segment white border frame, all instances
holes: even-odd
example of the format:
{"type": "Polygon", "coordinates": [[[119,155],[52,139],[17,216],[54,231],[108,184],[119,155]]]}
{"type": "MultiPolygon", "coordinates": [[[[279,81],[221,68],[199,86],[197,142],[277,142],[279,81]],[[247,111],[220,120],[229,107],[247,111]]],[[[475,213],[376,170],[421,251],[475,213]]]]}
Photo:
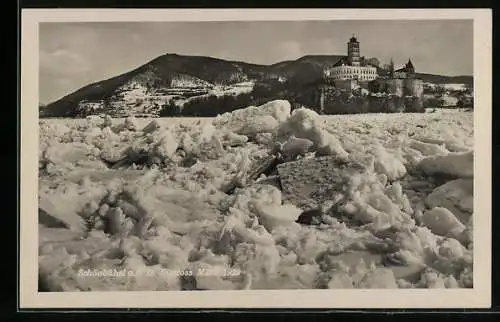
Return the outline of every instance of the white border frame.
{"type": "Polygon", "coordinates": [[[21,46],[21,153],[20,240],[20,308],[27,308],[212,308],[458,308],[486,308],[491,306],[491,164],[492,58],[492,11],[488,9],[355,9],[243,9],[83,9],[26,9],[22,11],[21,46]],[[38,168],[37,164],[38,154],[38,22],[142,21],[240,21],[245,20],[264,21],[319,20],[398,20],[402,19],[472,19],[474,28],[474,78],[475,100],[474,125],[475,144],[474,219],[474,289],[326,290],[270,290],[182,292],[173,291],[157,292],[80,292],[37,293],[38,243],[37,206],[38,168]]]}

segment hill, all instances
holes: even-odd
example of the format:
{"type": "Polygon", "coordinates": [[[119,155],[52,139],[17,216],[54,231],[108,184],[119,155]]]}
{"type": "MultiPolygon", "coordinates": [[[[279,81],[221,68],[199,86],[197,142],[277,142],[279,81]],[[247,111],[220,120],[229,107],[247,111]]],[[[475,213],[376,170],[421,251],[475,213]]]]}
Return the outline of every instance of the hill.
{"type": "Polygon", "coordinates": [[[213,95],[237,94],[252,91],[254,83],[268,80],[313,81],[321,78],[324,67],[334,65],[342,56],[337,55],[305,56],[294,61],[286,61],[271,65],[260,65],[201,56],[187,56],[175,54],[165,54],[133,70],[115,77],[88,85],[47,105],[43,110],[41,117],[68,117],[81,116],[98,112],[121,114],[153,113],[165,105],[173,103],[181,105],[194,97],[213,95]]]}

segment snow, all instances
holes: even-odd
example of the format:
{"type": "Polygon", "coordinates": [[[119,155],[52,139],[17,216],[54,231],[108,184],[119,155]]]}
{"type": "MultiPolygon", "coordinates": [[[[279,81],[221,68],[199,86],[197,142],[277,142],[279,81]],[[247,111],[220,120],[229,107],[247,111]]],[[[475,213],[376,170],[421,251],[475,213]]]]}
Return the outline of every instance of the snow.
{"type": "Polygon", "coordinates": [[[473,209],[473,179],[458,179],[456,180],[450,181],[436,188],[426,197],[425,202],[429,207],[442,207],[447,209],[453,213],[463,224],[467,223],[472,215],[473,209]]]}
{"type": "Polygon", "coordinates": [[[161,137],[158,141],[157,145],[155,147],[155,154],[159,156],[161,158],[166,159],[172,157],[176,151],[178,147],[178,144],[175,139],[171,132],[167,130],[161,133],[161,137]]]}
{"type": "Polygon", "coordinates": [[[279,101],[272,101],[257,107],[253,106],[244,109],[240,109],[230,113],[225,113],[216,117],[213,123],[217,128],[233,132],[237,134],[255,136],[260,133],[266,133],[273,132],[279,124],[288,118],[290,114],[291,106],[288,101],[277,100],[279,101]]]}
{"type": "Polygon", "coordinates": [[[214,85],[208,82],[198,78],[184,74],[180,74],[172,78],[171,82],[170,87],[175,88],[192,88],[209,87],[213,87],[214,85]]]}
{"type": "MultiPolygon", "coordinates": [[[[146,71],[135,76],[119,87],[114,92],[109,101],[110,108],[115,116],[124,116],[128,115],[143,116],[157,116],[164,105],[174,102],[176,106],[181,106],[192,99],[196,99],[212,95],[219,96],[236,96],[242,94],[250,93],[254,87],[254,81],[249,81],[233,84],[229,86],[215,85],[203,80],[187,75],[182,74],[174,75],[169,84],[160,85],[162,80],[152,71],[146,71]]],[[[91,113],[95,114],[104,112],[105,106],[103,101],[93,101],[91,102],[83,101],[79,103],[79,111],[83,113],[91,113]]]]}
{"type": "Polygon", "coordinates": [[[376,171],[387,176],[388,179],[392,181],[399,179],[405,175],[407,171],[402,161],[388,153],[384,148],[377,147],[374,154],[375,158],[374,164],[376,171]]]}
{"type": "Polygon", "coordinates": [[[459,99],[456,97],[448,95],[443,95],[441,98],[443,102],[443,104],[442,102],[443,107],[454,107],[458,105],[459,99]]]}
{"type": "Polygon", "coordinates": [[[396,281],[392,270],[385,268],[378,268],[366,274],[359,283],[358,288],[374,288],[378,289],[383,288],[397,288],[396,281]]]}
{"type": "Polygon", "coordinates": [[[438,84],[426,82],[424,82],[424,86],[428,88],[435,89],[439,87],[441,87],[445,89],[445,90],[456,91],[464,91],[467,89],[467,85],[462,83],[450,83],[438,84]]]}
{"type": "Polygon", "coordinates": [[[313,149],[323,155],[335,155],[340,159],[347,160],[348,155],[335,135],[329,132],[321,121],[317,113],[311,110],[304,108],[300,108],[293,111],[288,120],[282,124],[278,131],[278,136],[283,137],[283,136],[287,137],[293,135],[298,138],[307,139],[314,143],[313,149]]]}
{"type": "Polygon", "coordinates": [[[465,226],[458,220],[454,214],[445,208],[441,207],[435,207],[425,212],[422,219],[425,226],[426,226],[435,234],[441,236],[448,236],[457,238],[464,230],[465,226]]]}
{"type": "Polygon", "coordinates": [[[450,153],[444,156],[433,156],[425,158],[419,163],[418,168],[424,173],[431,176],[434,175],[443,175],[458,178],[472,178],[474,173],[473,160],[474,156],[472,151],[464,153],[450,153]]]}
{"type": "Polygon", "coordinates": [[[351,278],[348,273],[340,271],[341,272],[336,272],[331,275],[333,275],[328,283],[328,288],[331,289],[348,289],[353,288],[353,282],[351,278]]]}
{"type": "Polygon", "coordinates": [[[279,227],[283,227],[289,225],[296,225],[295,222],[298,218],[302,211],[301,209],[293,205],[268,205],[264,206],[256,205],[256,211],[263,223],[263,225],[268,231],[272,232],[275,228],[279,227]]]}
{"type": "Polygon", "coordinates": [[[298,155],[304,156],[311,149],[314,144],[313,142],[307,139],[296,138],[293,134],[282,146],[280,144],[279,148],[285,157],[290,160],[294,160],[298,155]]]}
{"type": "Polygon", "coordinates": [[[252,92],[252,91],[254,87],[254,82],[252,81],[246,81],[248,82],[243,82],[235,84],[231,86],[221,86],[219,85],[214,87],[210,94],[218,96],[231,95],[239,95],[248,93],[252,92]]]}
{"type": "MultiPolygon", "coordinates": [[[[40,121],[39,185],[40,205],[51,216],[77,228],[73,230],[51,226],[40,217],[39,258],[40,274],[51,290],[169,290],[194,289],[349,288],[472,287],[473,147],[473,119],[471,111],[443,110],[427,114],[379,114],[324,116],[303,108],[292,111],[288,101],[273,101],[258,107],[250,107],[214,118],[116,119],[57,119],[40,121]],[[229,182],[243,178],[253,165],[275,151],[281,151],[287,161],[331,158],[342,164],[360,163],[360,168],[340,167],[315,174],[319,169],[303,168],[297,169],[316,181],[322,201],[320,215],[314,224],[300,224],[295,221],[305,210],[276,185],[270,184],[271,175],[227,194],[221,191],[229,182]],[[135,276],[115,277],[80,276],[79,271],[88,269],[103,271],[114,269],[135,272],[135,276]],[[106,163],[143,154],[147,157],[111,170],[106,163]],[[334,178],[343,178],[338,185],[330,184],[334,178]],[[183,273],[192,272],[192,278],[179,277],[183,273]],[[210,268],[214,276],[202,275],[210,268]]],[[[312,181],[301,188],[313,187],[312,181]]]]}
{"type": "Polygon", "coordinates": [[[252,119],[248,124],[243,124],[242,128],[236,133],[239,134],[249,136],[254,136],[259,133],[269,133],[274,131],[279,124],[277,120],[273,116],[269,115],[263,116],[257,116],[252,119]]]}
{"type": "Polygon", "coordinates": [[[465,91],[466,89],[466,84],[458,83],[447,83],[441,85],[447,90],[461,91],[465,91]]]}

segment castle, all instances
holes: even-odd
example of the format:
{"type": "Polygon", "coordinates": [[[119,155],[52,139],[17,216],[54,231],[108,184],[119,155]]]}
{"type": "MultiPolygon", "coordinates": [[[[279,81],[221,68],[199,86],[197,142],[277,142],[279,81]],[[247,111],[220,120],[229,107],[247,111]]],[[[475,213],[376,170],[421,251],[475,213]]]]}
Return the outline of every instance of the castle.
{"type": "Polygon", "coordinates": [[[328,110],[335,113],[356,110],[365,112],[376,111],[419,110],[423,105],[423,81],[417,77],[414,66],[410,58],[405,65],[400,68],[395,69],[392,60],[389,68],[383,69],[368,62],[360,55],[360,44],[354,34],[347,44],[347,56],[343,56],[333,65],[324,69],[324,82],[313,97],[321,112],[328,110]],[[350,99],[341,98],[347,94],[350,99]],[[356,91],[362,95],[353,95],[356,91]]]}
{"type": "Polygon", "coordinates": [[[404,79],[411,78],[409,79],[415,78],[415,69],[411,61],[411,59],[409,59],[407,63],[404,67],[401,68],[394,71],[393,64],[389,65],[391,66],[390,71],[390,77],[393,78],[404,79]]]}
{"type": "Polygon", "coordinates": [[[369,65],[361,66],[360,51],[359,42],[354,35],[352,36],[347,44],[348,53],[347,57],[344,57],[337,62],[333,67],[325,70],[325,76],[334,80],[351,80],[370,81],[377,78],[377,68],[369,65]]]}
{"type": "Polygon", "coordinates": [[[372,92],[382,92],[393,95],[400,96],[413,96],[420,99],[423,94],[423,82],[416,77],[415,68],[410,58],[402,68],[395,69],[391,59],[390,67],[387,75],[378,75],[379,68],[366,63],[361,57],[360,52],[360,43],[354,35],[349,39],[347,46],[347,55],[338,60],[333,66],[324,70],[324,75],[326,80],[334,84],[335,88],[346,90],[352,90],[359,87],[368,89],[372,92]]]}

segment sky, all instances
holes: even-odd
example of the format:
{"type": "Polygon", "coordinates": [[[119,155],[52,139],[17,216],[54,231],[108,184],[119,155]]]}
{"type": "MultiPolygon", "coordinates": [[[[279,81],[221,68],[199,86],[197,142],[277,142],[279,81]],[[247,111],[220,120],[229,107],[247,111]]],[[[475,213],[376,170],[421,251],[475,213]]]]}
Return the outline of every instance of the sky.
{"type": "Polygon", "coordinates": [[[346,42],[354,33],[360,42],[361,55],[367,57],[377,57],[383,65],[393,58],[396,65],[405,64],[410,57],[417,72],[445,75],[473,75],[473,21],[431,20],[352,21],[276,21],[272,22],[254,21],[220,22],[123,22],[41,23],[39,30],[39,58],[40,102],[46,104],[56,100],[90,83],[109,78],[132,70],[163,54],[170,53],[207,56],[259,64],[271,64],[285,60],[291,60],[312,54],[346,55],[346,42]]]}

